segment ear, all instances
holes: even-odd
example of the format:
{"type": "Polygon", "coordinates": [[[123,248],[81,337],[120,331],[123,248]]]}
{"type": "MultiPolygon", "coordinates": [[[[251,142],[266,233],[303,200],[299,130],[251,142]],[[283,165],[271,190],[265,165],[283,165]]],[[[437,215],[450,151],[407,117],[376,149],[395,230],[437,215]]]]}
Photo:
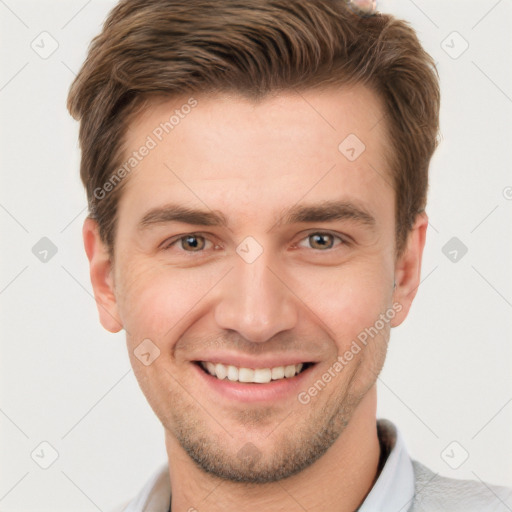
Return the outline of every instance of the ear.
{"type": "Polygon", "coordinates": [[[85,251],[89,260],[90,272],[90,277],[99,314],[100,322],[105,329],[113,333],[119,332],[123,327],[119,317],[117,303],[114,291],[114,285],[112,275],[112,265],[109,253],[107,248],[100,238],[98,225],[96,221],[88,217],[84,223],[82,231],[85,251]]]}
{"type": "Polygon", "coordinates": [[[392,327],[400,325],[406,318],[420,283],[421,267],[422,258],[428,224],[428,218],[425,212],[421,212],[417,217],[413,226],[407,237],[406,246],[402,254],[397,260],[395,266],[395,279],[396,287],[393,294],[393,302],[401,305],[401,309],[395,316],[391,323],[392,327]]]}

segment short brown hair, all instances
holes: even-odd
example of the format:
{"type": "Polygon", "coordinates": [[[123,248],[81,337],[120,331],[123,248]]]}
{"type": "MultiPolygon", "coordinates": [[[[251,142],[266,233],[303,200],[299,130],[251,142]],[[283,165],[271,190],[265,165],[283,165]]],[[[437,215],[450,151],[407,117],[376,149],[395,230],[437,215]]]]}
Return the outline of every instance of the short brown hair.
{"type": "Polygon", "coordinates": [[[100,34],[93,39],[85,62],[70,89],[67,106],[72,116],[80,121],[81,177],[87,191],[90,215],[98,221],[101,238],[113,252],[117,207],[122,186],[118,186],[100,200],[94,192],[110,179],[123,160],[124,140],[129,122],[152,96],[173,96],[195,93],[236,92],[254,99],[263,98],[270,92],[305,89],[320,86],[362,84],[371,88],[382,99],[391,148],[390,166],[396,197],[396,246],[399,254],[418,213],[425,208],[426,201],[429,163],[438,141],[440,96],[437,71],[432,58],[422,47],[414,31],[407,22],[379,13],[369,16],[359,15],[343,0],[180,0],[122,0],[111,11],[100,34]]]}

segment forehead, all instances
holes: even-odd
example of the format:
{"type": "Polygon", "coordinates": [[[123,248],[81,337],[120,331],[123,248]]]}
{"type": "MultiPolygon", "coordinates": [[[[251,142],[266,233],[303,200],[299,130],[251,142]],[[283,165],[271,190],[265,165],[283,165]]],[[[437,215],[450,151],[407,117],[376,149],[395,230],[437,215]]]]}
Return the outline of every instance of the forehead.
{"type": "Polygon", "coordinates": [[[255,101],[234,94],[198,95],[155,101],[130,123],[125,143],[127,160],[133,152],[139,153],[137,164],[127,178],[119,206],[119,217],[135,221],[147,208],[179,201],[186,205],[212,209],[221,209],[228,218],[231,214],[261,219],[264,211],[272,214],[303,199],[309,202],[338,199],[365,200],[376,208],[380,203],[387,208],[393,208],[392,181],[387,158],[389,146],[382,105],[378,96],[362,85],[351,88],[284,92],[255,101]],[[150,147],[144,157],[140,156],[142,146],[150,147]]]}

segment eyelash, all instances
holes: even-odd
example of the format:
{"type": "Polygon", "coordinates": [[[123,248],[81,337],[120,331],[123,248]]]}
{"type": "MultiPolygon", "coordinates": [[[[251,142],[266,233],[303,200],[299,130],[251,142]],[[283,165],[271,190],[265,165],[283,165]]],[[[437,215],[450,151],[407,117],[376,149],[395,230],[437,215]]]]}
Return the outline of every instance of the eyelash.
{"type": "MultiPolygon", "coordinates": [[[[330,248],[322,250],[311,248],[314,251],[320,253],[326,253],[334,251],[338,247],[344,245],[350,245],[350,243],[343,237],[337,234],[327,231],[312,231],[307,234],[296,244],[294,244],[294,248],[299,245],[302,241],[306,240],[313,235],[327,235],[339,240],[340,243],[330,248]]],[[[162,250],[170,250],[174,245],[188,237],[199,237],[204,238],[206,242],[210,241],[212,243],[205,234],[192,232],[167,240],[160,245],[162,250]]],[[[199,253],[203,253],[206,249],[195,251],[189,251],[182,249],[183,252],[192,254],[199,253]]],[[[215,248],[219,245],[214,244],[215,248]]]]}

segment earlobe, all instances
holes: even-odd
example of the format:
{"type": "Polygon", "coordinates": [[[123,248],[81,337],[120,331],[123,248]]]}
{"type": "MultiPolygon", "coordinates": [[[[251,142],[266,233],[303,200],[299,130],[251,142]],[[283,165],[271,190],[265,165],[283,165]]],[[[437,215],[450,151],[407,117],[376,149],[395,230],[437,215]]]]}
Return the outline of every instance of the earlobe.
{"type": "Polygon", "coordinates": [[[100,321],[103,327],[112,333],[119,332],[123,327],[119,317],[117,303],[114,291],[114,285],[112,275],[112,265],[108,249],[100,238],[98,224],[94,219],[88,217],[84,223],[82,232],[85,251],[89,261],[90,273],[90,277],[98,310],[100,321]]]}
{"type": "Polygon", "coordinates": [[[398,259],[395,265],[395,287],[393,293],[393,301],[401,306],[399,314],[396,315],[391,324],[394,327],[400,325],[406,318],[413,301],[416,295],[420,282],[422,256],[426,238],[426,232],[428,224],[428,218],[425,212],[418,214],[415,222],[408,236],[405,250],[398,259]]]}

